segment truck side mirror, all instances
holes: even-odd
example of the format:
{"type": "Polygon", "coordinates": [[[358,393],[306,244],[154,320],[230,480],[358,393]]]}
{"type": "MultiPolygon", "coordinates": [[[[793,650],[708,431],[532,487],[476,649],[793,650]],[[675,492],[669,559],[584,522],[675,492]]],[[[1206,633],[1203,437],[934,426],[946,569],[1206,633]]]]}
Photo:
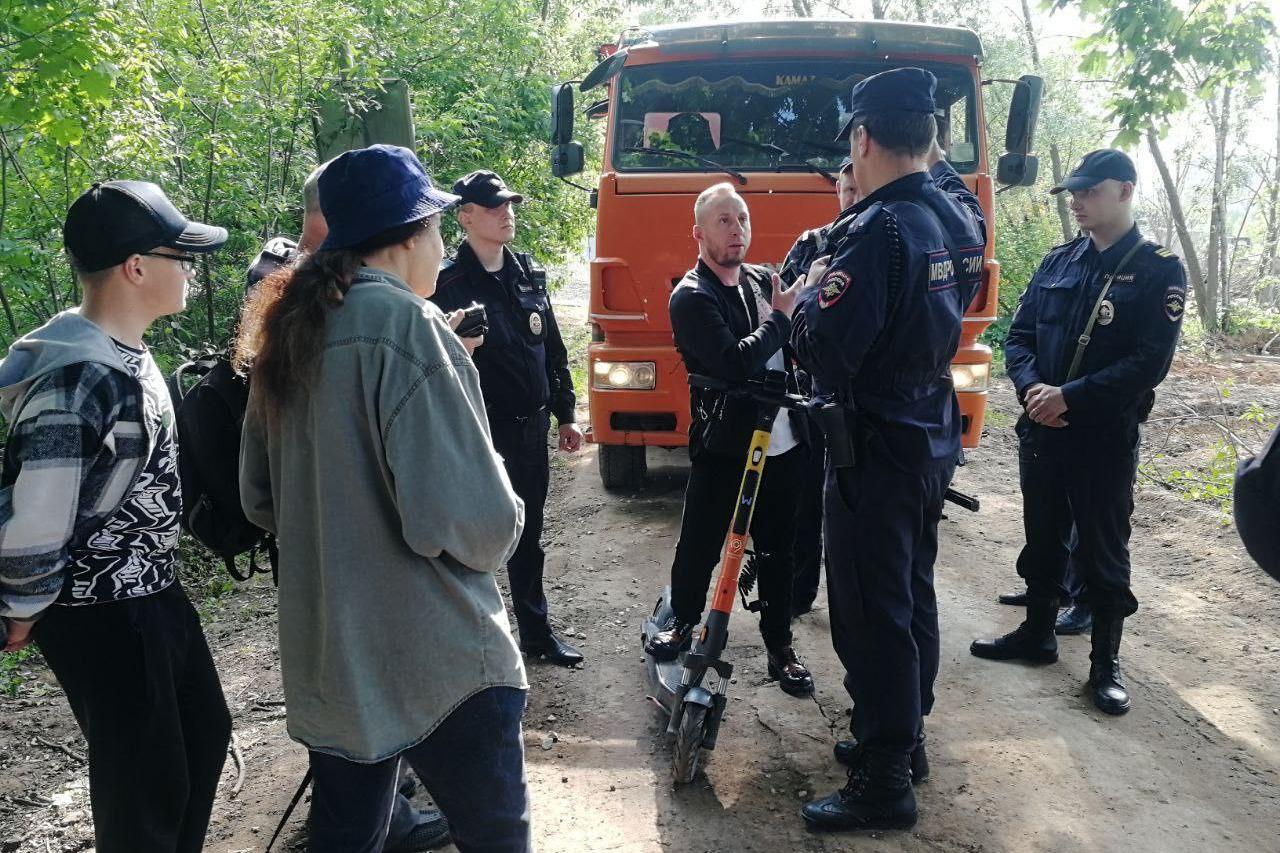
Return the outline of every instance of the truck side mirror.
{"type": "Polygon", "coordinates": [[[552,148],[551,155],[551,170],[554,177],[561,178],[580,173],[584,166],[584,152],[581,144],[573,140],[574,122],[574,96],[571,82],[552,86],[552,115],[550,139],[552,148]]]}
{"type": "Polygon", "coordinates": [[[1005,147],[1006,151],[1024,155],[1029,154],[1031,150],[1043,93],[1044,82],[1041,77],[1033,75],[1022,75],[1017,82],[1012,99],[1007,123],[1005,147]]]}
{"type": "Polygon", "coordinates": [[[1016,82],[1008,117],[1005,143],[1006,153],[1000,157],[997,166],[997,182],[1007,187],[1018,186],[1033,186],[1038,175],[1038,158],[1030,154],[1042,99],[1044,82],[1041,77],[1033,75],[1022,75],[1016,82]]]}
{"type": "Polygon", "coordinates": [[[574,129],[574,97],[572,84],[568,83],[552,86],[552,108],[550,141],[553,146],[563,145],[572,141],[574,129]]]}
{"type": "Polygon", "coordinates": [[[583,146],[574,140],[570,142],[554,145],[551,154],[551,169],[553,177],[562,178],[581,173],[584,167],[584,153],[583,146]]]}
{"type": "Polygon", "coordinates": [[[1038,157],[1009,151],[1001,156],[997,164],[997,182],[1006,187],[1017,186],[1032,186],[1036,181],[1038,174],[1038,157]]]}

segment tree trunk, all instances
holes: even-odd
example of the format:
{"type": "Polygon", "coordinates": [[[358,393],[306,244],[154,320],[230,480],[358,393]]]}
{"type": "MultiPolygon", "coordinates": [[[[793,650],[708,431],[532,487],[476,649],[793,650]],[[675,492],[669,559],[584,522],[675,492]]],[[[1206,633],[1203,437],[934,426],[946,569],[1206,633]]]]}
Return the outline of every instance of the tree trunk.
{"type": "Polygon", "coordinates": [[[807,18],[812,17],[812,4],[807,0],[792,0],[793,11],[797,17],[807,18]]]}
{"type": "Polygon", "coordinates": [[[928,22],[927,10],[925,0],[915,0],[915,4],[916,18],[918,22],[924,23],[928,22]]]}
{"type": "MultiPolygon", "coordinates": [[[[1034,71],[1037,75],[1043,77],[1042,67],[1035,30],[1033,25],[1029,0],[1022,0],[1024,31],[1034,71]]],[[[1054,196],[1055,207],[1064,243],[1070,241],[1075,233],[1067,202],[1066,193],[1059,193],[1054,196]]],[[[1060,184],[1064,177],[1061,154],[1056,142],[1049,143],[1050,162],[1055,186],[1060,184]]]]}
{"type": "MultiPolygon", "coordinates": [[[[1258,271],[1259,277],[1276,275],[1278,271],[1276,267],[1278,244],[1280,240],[1280,89],[1277,93],[1276,132],[1276,145],[1272,179],[1270,184],[1268,198],[1268,210],[1266,216],[1268,225],[1265,244],[1260,261],[1258,271]]],[[[1274,303],[1276,284],[1268,284],[1265,304],[1270,305],[1274,303]]]]}
{"type": "MultiPolygon", "coordinates": [[[[0,237],[3,233],[7,208],[7,159],[0,155],[0,237]]],[[[18,336],[19,332],[3,281],[0,281],[0,302],[12,333],[15,338],[18,336]]]]}
{"type": "Polygon", "coordinates": [[[1210,320],[1215,316],[1208,312],[1208,301],[1203,273],[1194,242],[1188,228],[1176,185],[1166,163],[1159,145],[1159,140],[1153,128],[1147,128],[1147,141],[1161,178],[1169,203],[1170,215],[1179,238],[1184,260],[1196,299],[1197,310],[1202,323],[1206,329],[1214,328],[1210,320]]]}
{"type": "Polygon", "coordinates": [[[1214,121],[1215,153],[1211,201],[1211,208],[1207,262],[1206,296],[1212,325],[1206,325],[1206,330],[1219,330],[1225,327],[1219,317],[1219,299],[1223,294],[1224,283],[1222,269],[1225,208],[1223,197],[1225,176],[1227,133],[1229,128],[1231,97],[1231,87],[1222,89],[1222,97],[1215,114],[1211,104],[1210,112],[1214,121]]]}
{"type": "Polygon", "coordinates": [[[879,20],[886,18],[885,0],[872,0],[872,10],[873,18],[879,20]]]}

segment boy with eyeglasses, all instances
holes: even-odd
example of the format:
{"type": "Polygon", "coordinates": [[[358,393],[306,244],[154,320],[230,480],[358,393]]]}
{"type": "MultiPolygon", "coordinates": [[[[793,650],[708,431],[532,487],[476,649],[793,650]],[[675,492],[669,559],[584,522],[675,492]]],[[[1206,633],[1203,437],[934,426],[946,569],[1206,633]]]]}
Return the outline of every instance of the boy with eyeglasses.
{"type": "Polygon", "coordinates": [[[6,652],[18,651],[34,639],[62,687],[88,744],[90,787],[97,853],[194,853],[201,850],[230,735],[230,716],[197,615],[176,579],[181,498],[174,413],[164,380],[142,337],[153,320],[182,311],[197,254],[214,251],[228,239],[225,229],[188,221],[153,183],[113,181],[94,185],[72,204],[62,228],[69,261],[85,295],[82,303],[15,342],[0,366],[0,408],[9,428],[0,477],[0,639],[6,652]]]}

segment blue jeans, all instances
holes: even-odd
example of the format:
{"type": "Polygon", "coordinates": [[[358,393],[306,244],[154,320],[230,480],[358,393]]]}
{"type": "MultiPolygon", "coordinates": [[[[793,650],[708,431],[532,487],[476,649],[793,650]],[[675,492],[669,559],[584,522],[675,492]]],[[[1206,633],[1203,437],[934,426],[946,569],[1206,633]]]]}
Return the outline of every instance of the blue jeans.
{"type": "Polygon", "coordinates": [[[515,688],[493,686],[474,695],[461,704],[423,741],[392,758],[369,765],[314,751],[309,756],[314,778],[308,853],[382,853],[398,784],[398,769],[401,758],[410,765],[450,823],[452,838],[460,853],[528,853],[530,849],[530,824],[521,727],[526,692],[515,688]]]}

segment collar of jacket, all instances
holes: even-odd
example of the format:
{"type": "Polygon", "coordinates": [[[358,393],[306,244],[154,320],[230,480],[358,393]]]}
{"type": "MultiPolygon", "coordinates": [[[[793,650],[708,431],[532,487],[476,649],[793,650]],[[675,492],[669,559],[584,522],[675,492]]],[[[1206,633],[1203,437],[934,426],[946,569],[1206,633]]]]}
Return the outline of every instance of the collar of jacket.
{"type": "Polygon", "coordinates": [[[866,196],[850,209],[856,213],[860,213],[878,202],[886,203],[891,201],[902,200],[919,201],[922,193],[926,186],[932,186],[934,178],[926,171],[912,172],[882,186],[872,193],[866,196]]]}
{"type": "Polygon", "coordinates": [[[513,251],[509,245],[503,245],[503,268],[493,274],[483,267],[474,250],[465,238],[459,245],[455,255],[456,262],[466,270],[468,275],[475,273],[487,275],[496,275],[512,265],[520,275],[524,273],[513,251]]]}
{"type": "MultiPolygon", "coordinates": [[[[700,279],[708,283],[712,283],[724,288],[728,287],[719,276],[700,255],[696,264],[695,271],[700,279]]],[[[754,265],[743,263],[739,268],[738,282],[736,286],[740,287],[749,280],[749,271],[754,265]]]]}
{"type": "Polygon", "coordinates": [[[352,286],[365,283],[389,285],[413,293],[412,288],[404,281],[397,276],[383,269],[369,266],[362,266],[356,273],[352,281],[352,286]]]}
{"type": "Polygon", "coordinates": [[[1086,255],[1091,253],[1097,256],[1100,262],[1104,266],[1113,264],[1123,257],[1142,236],[1136,223],[1121,238],[1105,250],[1098,252],[1094,246],[1092,239],[1088,238],[1082,241],[1072,254],[1071,261],[1078,261],[1086,255]]]}

